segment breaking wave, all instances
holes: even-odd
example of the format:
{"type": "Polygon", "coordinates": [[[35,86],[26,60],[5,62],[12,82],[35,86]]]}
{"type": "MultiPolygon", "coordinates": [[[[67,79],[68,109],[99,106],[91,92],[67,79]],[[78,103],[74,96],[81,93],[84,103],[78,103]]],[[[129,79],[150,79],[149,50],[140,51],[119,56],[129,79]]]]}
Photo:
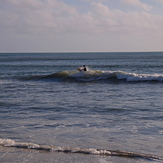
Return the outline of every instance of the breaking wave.
{"type": "Polygon", "coordinates": [[[122,71],[106,71],[94,70],[90,70],[85,72],[83,70],[82,72],[76,71],[62,71],[52,74],[48,75],[44,75],[30,76],[21,78],[21,79],[26,80],[43,80],[60,81],[70,81],[89,82],[98,82],[102,81],[109,82],[115,81],[132,82],[163,82],[163,74],[143,74],[129,73],[122,71]]]}
{"type": "Polygon", "coordinates": [[[73,153],[83,154],[92,155],[97,155],[114,156],[123,157],[134,158],[138,158],[152,160],[163,161],[163,157],[155,156],[157,155],[147,154],[131,152],[116,150],[108,150],[100,149],[88,148],[90,149],[82,148],[64,147],[59,147],[51,145],[41,145],[32,143],[28,143],[22,142],[24,143],[16,142],[11,139],[0,139],[0,146],[5,147],[23,148],[27,149],[38,150],[46,151],[51,152],[56,152],[73,153]]]}

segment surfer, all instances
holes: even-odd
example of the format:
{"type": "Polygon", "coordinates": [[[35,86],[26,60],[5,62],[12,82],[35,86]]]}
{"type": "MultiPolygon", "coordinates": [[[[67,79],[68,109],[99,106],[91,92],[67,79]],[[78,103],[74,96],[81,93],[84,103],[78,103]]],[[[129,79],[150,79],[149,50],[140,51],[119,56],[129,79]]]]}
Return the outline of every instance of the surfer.
{"type": "Polygon", "coordinates": [[[87,69],[85,65],[82,66],[84,67],[78,68],[76,69],[81,72],[82,71],[87,71],[87,69]]]}
{"type": "Polygon", "coordinates": [[[81,70],[86,71],[87,71],[87,69],[85,65],[83,65],[83,68],[82,66],[81,70]]]}

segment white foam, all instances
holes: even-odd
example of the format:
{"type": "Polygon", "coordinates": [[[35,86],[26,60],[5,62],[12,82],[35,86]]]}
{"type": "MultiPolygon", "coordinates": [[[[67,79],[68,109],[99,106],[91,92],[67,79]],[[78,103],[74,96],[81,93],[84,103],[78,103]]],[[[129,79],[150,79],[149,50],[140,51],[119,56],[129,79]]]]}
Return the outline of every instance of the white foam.
{"type": "Polygon", "coordinates": [[[15,145],[15,141],[10,139],[0,139],[0,145],[3,146],[8,146],[15,145]]]}
{"type": "Polygon", "coordinates": [[[113,73],[116,75],[117,79],[121,79],[120,80],[122,79],[128,81],[126,82],[143,81],[163,81],[163,75],[155,74],[141,74],[131,73],[127,73],[122,71],[118,71],[113,73]]]}
{"type": "Polygon", "coordinates": [[[41,150],[55,152],[73,153],[89,154],[96,155],[116,156],[125,157],[129,157],[133,158],[136,157],[150,159],[154,159],[163,160],[163,158],[158,156],[147,154],[138,153],[122,151],[118,150],[115,151],[111,150],[105,150],[92,148],[86,149],[87,148],[82,148],[64,147],[58,147],[50,145],[51,146],[46,145],[42,145],[31,143],[23,143],[15,142],[14,140],[8,139],[0,139],[0,145],[6,147],[24,148],[36,150],[41,150]]]}

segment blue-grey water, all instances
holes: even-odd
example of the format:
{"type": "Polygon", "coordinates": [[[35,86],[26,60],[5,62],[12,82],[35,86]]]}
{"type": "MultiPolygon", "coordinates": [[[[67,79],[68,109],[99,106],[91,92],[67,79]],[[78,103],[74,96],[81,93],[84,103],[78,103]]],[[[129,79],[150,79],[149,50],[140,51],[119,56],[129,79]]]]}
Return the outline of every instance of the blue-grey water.
{"type": "MultiPolygon", "coordinates": [[[[7,139],[17,142],[24,142],[62,147],[103,149],[110,150],[119,150],[163,156],[163,60],[163,52],[146,52],[144,53],[10,53],[0,54],[0,143],[2,144],[7,139]],[[86,64],[88,71],[84,72],[79,72],[76,68],[86,64]]],[[[112,157],[106,157],[75,154],[49,153],[42,157],[39,153],[26,150],[18,151],[22,149],[7,148],[2,146],[0,149],[0,162],[31,162],[40,162],[40,160],[47,162],[78,162],[99,162],[103,163],[108,162],[147,162],[150,160],[112,157]]],[[[149,162],[155,162],[153,159],[149,162]]]]}

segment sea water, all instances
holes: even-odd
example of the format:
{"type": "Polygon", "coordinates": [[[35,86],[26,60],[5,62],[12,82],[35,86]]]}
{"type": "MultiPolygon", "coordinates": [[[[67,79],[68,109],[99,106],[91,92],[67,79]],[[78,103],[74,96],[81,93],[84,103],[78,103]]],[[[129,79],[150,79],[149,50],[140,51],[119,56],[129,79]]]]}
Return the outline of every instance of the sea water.
{"type": "Polygon", "coordinates": [[[70,162],[143,162],[163,162],[159,159],[163,156],[163,78],[163,52],[144,52],[142,53],[1,53],[0,56],[0,162],[70,162]],[[128,157],[108,156],[104,154],[100,155],[97,149],[112,151],[122,151],[135,153],[155,155],[158,159],[136,157],[132,158],[128,157]],[[84,72],[80,72],[75,68],[86,65],[88,71],[84,72]],[[65,153],[65,148],[69,148],[72,150],[65,153]],[[40,145],[45,145],[40,152],[40,145]],[[83,149],[88,152],[82,152],[83,149]]]}

